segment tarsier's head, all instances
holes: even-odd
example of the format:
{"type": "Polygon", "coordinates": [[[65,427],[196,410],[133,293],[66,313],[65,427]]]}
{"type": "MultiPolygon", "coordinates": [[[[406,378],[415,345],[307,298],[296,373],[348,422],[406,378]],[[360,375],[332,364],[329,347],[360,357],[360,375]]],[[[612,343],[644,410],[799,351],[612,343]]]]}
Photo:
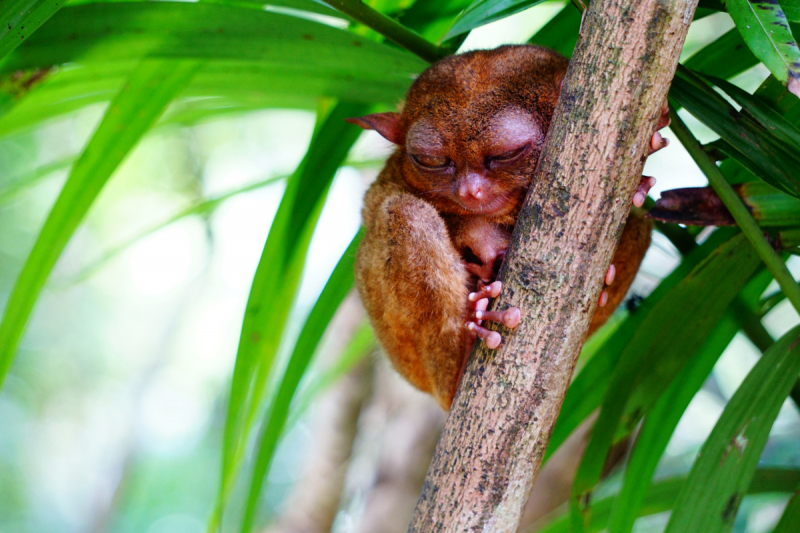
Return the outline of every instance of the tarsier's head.
{"type": "Polygon", "coordinates": [[[442,213],[501,217],[519,210],[541,151],[567,67],[567,59],[552,51],[535,46],[506,46],[493,50],[471,52],[446,58],[424,71],[408,91],[402,113],[380,113],[349,120],[366,129],[373,129],[398,146],[398,156],[402,177],[410,188],[427,199],[442,213]]]}

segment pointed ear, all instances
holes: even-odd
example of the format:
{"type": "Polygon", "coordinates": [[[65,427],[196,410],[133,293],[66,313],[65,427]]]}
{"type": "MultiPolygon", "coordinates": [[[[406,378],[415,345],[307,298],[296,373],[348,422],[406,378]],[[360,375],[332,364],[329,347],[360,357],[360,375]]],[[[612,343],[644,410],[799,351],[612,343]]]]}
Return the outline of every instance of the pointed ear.
{"type": "Polygon", "coordinates": [[[402,141],[400,127],[400,115],[395,112],[386,112],[384,113],[377,113],[364,116],[344,119],[349,123],[356,125],[366,130],[375,130],[382,136],[394,144],[400,144],[402,141]]]}

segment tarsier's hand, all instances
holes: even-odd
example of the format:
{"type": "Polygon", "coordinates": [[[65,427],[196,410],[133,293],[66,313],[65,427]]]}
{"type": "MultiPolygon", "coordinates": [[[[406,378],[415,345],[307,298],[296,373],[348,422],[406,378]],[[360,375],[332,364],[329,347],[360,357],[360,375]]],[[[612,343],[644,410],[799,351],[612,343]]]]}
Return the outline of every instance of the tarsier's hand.
{"type": "Polygon", "coordinates": [[[479,282],[477,291],[469,294],[469,319],[466,327],[485,342],[490,349],[495,349],[500,345],[502,338],[500,334],[482,327],[483,320],[501,323],[511,329],[516,328],[520,321],[521,315],[519,308],[512,307],[502,311],[487,311],[489,298],[496,298],[502,290],[502,284],[499,280],[486,285],[479,282]]]}
{"type": "MultiPolygon", "coordinates": [[[[670,141],[661,135],[658,130],[662,129],[670,124],[668,104],[666,99],[661,109],[661,113],[657,124],[656,129],[651,138],[649,148],[649,155],[650,155],[668,146],[670,141]]],[[[633,205],[641,208],[649,191],[657,182],[654,177],[643,176],[633,198],[633,205]]]]}

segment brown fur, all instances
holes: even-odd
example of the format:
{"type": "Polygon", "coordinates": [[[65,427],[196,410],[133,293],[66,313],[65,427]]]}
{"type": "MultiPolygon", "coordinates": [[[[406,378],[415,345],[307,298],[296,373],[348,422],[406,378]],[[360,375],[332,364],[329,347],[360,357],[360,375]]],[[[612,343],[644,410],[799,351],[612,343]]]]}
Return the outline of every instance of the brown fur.
{"type": "MultiPolygon", "coordinates": [[[[450,407],[465,356],[469,351],[475,335],[464,327],[469,318],[468,296],[480,280],[492,281],[507,246],[512,229],[539,158],[567,66],[567,60],[551,50],[530,46],[506,46],[494,50],[472,52],[444,59],[423,72],[410,88],[402,114],[385,113],[351,120],[365,128],[375,129],[399,146],[365,196],[363,215],[366,232],[356,260],[356,283],[376,333],[397,371],[422,391],[430,392],[445,409],[450,407]],[[459,192],[465,183],[478,183],[492,212],[484,213],[464,206],[459,192]],[[517,131],[525,140],[524,151],[510,160],[502,157],[518,149],[517,131]],[[448,160],[450,166],[436,166],[448,160]]],[[[615,259],[617,279],[609,288],[609,303],[593,316],[591,331],[603,324],[623,298],[649,245],[650,225],[639,218],[630,219],[615,259]]]]}

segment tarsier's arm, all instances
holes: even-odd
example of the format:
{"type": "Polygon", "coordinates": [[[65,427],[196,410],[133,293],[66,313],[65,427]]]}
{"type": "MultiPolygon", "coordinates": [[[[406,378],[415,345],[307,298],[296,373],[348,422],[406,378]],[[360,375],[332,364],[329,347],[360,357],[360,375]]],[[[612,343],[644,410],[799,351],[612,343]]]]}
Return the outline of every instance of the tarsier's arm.
{"type": "MultiPolygon", "coordinates": [[[[501,343],[500,334],[483,328],[482,321],[500,322],[512,329],[520,322],[520,312],[516,308],[487,312],[488,298],[498,296],[502,286],[495,278],[548,128],[567,62],[556,53],[535,47],[506,47],[492,51],[475,52],[446,59],[423,73],[411,88],[403,114],[385,113],[352,119],[353,123],[378,132],[399,147],[366,195],[363,214],[366,233],[356,260],[356,283],[377,336],[396,369],[415,386],[432,394],[443,408],[450,407],[467,356],[477,336],[493,349],[501,343]]],[[[603,324],[624,297],[650,242],[650,222],[631,216],[609,271],[589,333],[603,324]]],[[[644,177],[632,203],[640,206],[655,180],[644,177]]],[[[651,152],[667,144],[656,132],[651,140],[651,152]]],[[[662,114],[658,127],[664,127],[666,114],[662,114]]]]}
{"type": "Polygon", "coordinates": [[[465,327],[468,317],[468,273],[461,257],[452,246],[443,220],[431,205],[411,195],[397,191],[379,181],[372,186],[365,199],[365,224],[367,232],[358,252],[356,263],[356,282],[363,302],[379,340],[389,356],[396,370],[418,388],[432,394],[443,407],[448,408],[452,400],[467,344],[471,345],[470,333],[465,327]]]}

